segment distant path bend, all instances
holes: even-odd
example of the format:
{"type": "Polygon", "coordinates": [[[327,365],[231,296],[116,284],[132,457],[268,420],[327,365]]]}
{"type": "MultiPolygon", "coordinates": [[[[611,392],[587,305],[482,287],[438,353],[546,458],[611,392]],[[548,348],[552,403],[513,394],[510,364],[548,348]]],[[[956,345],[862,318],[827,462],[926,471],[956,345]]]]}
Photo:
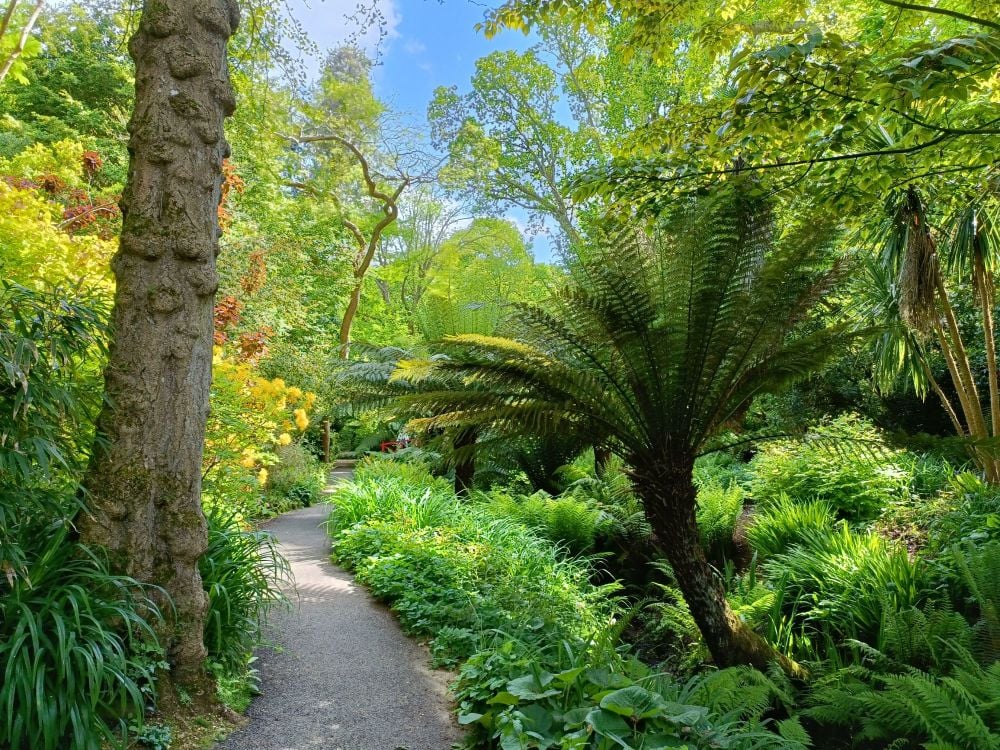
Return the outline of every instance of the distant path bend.
{"type": "MultiPolygon", "coordinates": [[[[287,513],[264,526],[275,535],[294,572],[296,588],[289,592],[292,610],[274,612],[266,630],[268,639],[280,650],[261,649],[257,664],[264,694],[254,700],[248,711],[249,722],[215,747],[220,750],[447,750],[463,736],[454,721],[446,687],[448,673],[429,669],[427,650],[404,635],[390,611],[372,600],[365,590],[354,582],[351,575],[329,563],[329,538],[321,526],[331,510],[326,504],[287,513]]],[[[335,472],[330,479],[335,482],[351,477],[349,472],[335,472]]]]}

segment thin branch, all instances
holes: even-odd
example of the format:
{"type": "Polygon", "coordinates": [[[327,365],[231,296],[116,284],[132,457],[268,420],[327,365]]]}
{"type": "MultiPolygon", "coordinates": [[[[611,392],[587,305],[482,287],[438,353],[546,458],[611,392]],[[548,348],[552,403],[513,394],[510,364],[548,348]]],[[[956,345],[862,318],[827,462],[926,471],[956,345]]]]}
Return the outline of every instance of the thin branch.
{"type": "Polygon", "coordinates": [[[878,0],[878,1],[891,6],[906,10],[941,15],[964,21],[972,24],[986,27],[1000,32],[1000,23],[995,22],[969,15],[949,9],[923,5],[907,2],[903,0],[878,0]]]}
{"type": "Polygon", "coordinates": [[[9,4],[3,18],[0,22],[0,40],[7,32],[15,10],[19,3],[19,0],[10,0],[9,4]]]}
{"type": "MultiPolygon", "coordinates": [[[[10,53],[0,69],[0,83],[2,83],[23,51],[29,36],[39,16],[44,5],[44,0],[37,0],[36,4],[33,9],[22,31],[17,43],[14,48],[10,53]]],[[[13,12],[13,3],[8,10],[9,14],[13,12]]],[[[9,23],[9,19],[5,15],[4,24],[9,23]]]]}
{"type": "MultiPolygon", "coordinates": [[[[705,170],[689,173],[657,178],[660,182],[672,183],[699,177],[724,176],[733,174],[781,169],[799,166],[811,166],[819,164],[875,157],[912,154],[958,136],[944,134],[923,143],[908,147],[877,150],[780,162],[772,162],[754,165],[745,164],[735,167],[713,170],[705,170]]],[[[579,181],[585,185],[587,180],[579,181]]]]}

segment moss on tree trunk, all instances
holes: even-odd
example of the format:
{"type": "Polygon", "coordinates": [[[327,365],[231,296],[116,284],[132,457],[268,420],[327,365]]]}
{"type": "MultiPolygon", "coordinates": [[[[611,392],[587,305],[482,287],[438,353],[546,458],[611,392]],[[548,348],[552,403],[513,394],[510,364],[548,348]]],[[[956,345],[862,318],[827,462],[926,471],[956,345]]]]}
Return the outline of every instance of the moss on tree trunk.
{"type": "Polygon", "coordinates": [[[633,479],[660,548],[670,563],[685,601],[717,666],[751,665],[764,671],[771,662],[777,662],[790,676],[805,677],[805,671],[793,661],[775,651],[764,639],[745,624],[730,608],[720,579],[709,564],[702,548],[696,520],[696,489],[693,483],[693,455],[667,456],[653,465],[641,465],[633,471],[633,479]]]}
{"type": "Polygon", "coordinates": [[[128,46],[136,65],[136,105],[129,126],[130,167],[122,201],[123,224],[119,249],[112,263],[116,281],[111,354],[105,374],[107,400],[98,419],[99,439],[85,481],[87,511],[77,521],[83,541],[107,547],[118,570],[164,589],[173,605],[162,602],[168,620],[160,635],[173,669],[173,679],[190,687],[206,686],[203,628],[207,603],[197,565],[208,543],[201,503],[202,455],[211,377],[214,294],[219,284],[215,265],[219,237],[218,216],[223,160],[229,153],[222,126],[235,105],[227,64],[227,43],[239,20],[236,0],[146,0],[137,32],[128,46]]]}

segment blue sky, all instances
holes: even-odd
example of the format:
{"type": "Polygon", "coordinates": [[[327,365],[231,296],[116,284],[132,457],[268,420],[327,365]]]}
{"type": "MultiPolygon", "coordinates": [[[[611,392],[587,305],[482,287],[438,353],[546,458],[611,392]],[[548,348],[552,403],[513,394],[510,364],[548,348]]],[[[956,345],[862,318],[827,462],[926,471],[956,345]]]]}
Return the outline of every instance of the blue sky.
{"type": "MultiPolygon", "coordinates": [[[[471,0],[374,0],[385,20],[385,33],[380,41],[378,32],[360,33],[358,40],[368,53],[380,61],[373,75],[377,94],[395,110],[411,115],[416,123],[425,123],[427,106],[436,87],[456,85],[462,93],[468,90],[477,59],[499,49],[526,50],[535,40],[518,32],[504,32],[490,40],[473,28],[484,16],[487,5],[471,0]]],[[[295,18],[301,22],[312,40],[324,51],[359,33],[358,26],[347,19],[357,6],[358,0],[287,0],[295,18]]],[[[533,251],[539,261],[552,260],[552,250],[546,237],[533,238],[533,251]]],[[[525,216],[516,212],[507,216],[522,226],[527,222],[525,216]]],[[[314,73],[319,61],[306,61],[306,68],[314,73]]]]}
{"type": "MultiPolygon", "coordinates": [[[[375,72],[376,92],[396,109],[423,118],[434,89],[440,85],[458,85],[460,89],[467,89],[477,59],[497,49],[526,49],[533,41],[519,32],[505,32],[490,41],[473,27],[481,20],[488,5],[471,0],[375,0],[386,23],[386,36],[379,42],[377,32],[362,33],[361,45],[381,62],[375,72]]],[[[345,17],[357,7],[358,0],[288,0],[292,13],[302,23],[312,39],[323,49],[333,47],[359,31],[358,26],[345,17]]]]}

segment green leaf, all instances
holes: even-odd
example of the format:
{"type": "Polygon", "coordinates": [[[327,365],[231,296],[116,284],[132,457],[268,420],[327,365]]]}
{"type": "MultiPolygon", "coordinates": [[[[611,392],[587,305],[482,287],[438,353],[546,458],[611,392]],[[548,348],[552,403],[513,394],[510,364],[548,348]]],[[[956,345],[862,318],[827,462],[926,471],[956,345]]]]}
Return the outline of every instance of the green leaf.
{"type": "Polygon", "coordinates": [[[506,691],[502,691],[487,701],[488,705],[506,705],[511,706],[519,704],[519,698],[511,693],[506,691]]]}
{"type": "Polygon", "coordinates": [[[606,709],[620,715],[638,719],[661,715],[665,705],[661,697],[637,685],[633,685],[608,694],[600,703],[601,708],[606,709]]]}
{"type": "Polygon", "coordinates": [[[688,705],[670,702],[665,702],[663,706],[665,717],[672,722],[678,724],[685,726],[693,726],[708,716],[709,708],[702,706],[688,705]]]}
{"type": "Polygon", "coordinates": [[[634,746],[630,744],[627,738],[633,733],[627,723],[619,715],[603,709],[594,709],[588,715],[586,721],[593,729],[595,733],[616,743],[627,750],[635,750],[634,746]]]}
{"type": "Polygon", "coordinates": [[[562,691],[558,689],[545,689],[552,681],[554,676],[547,672],[543,672],[539,675],[526,675],[508,682],[507,687],[507,692],[523,700],[537,700],[557,694],[562,691]]]}

